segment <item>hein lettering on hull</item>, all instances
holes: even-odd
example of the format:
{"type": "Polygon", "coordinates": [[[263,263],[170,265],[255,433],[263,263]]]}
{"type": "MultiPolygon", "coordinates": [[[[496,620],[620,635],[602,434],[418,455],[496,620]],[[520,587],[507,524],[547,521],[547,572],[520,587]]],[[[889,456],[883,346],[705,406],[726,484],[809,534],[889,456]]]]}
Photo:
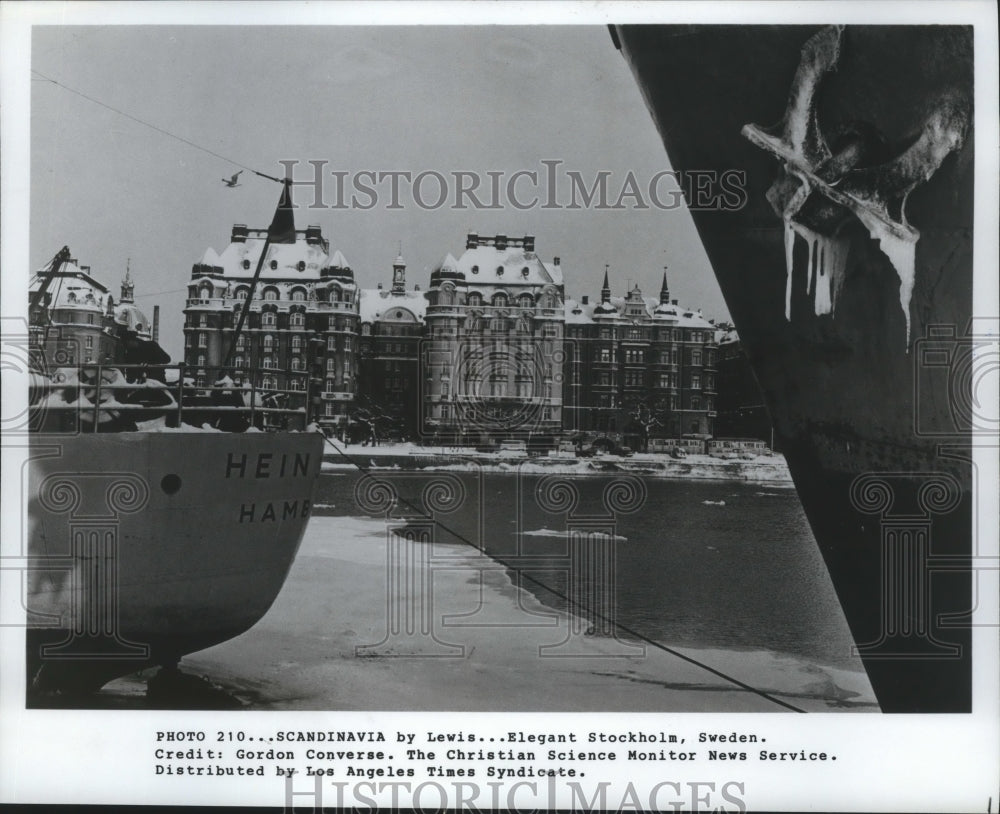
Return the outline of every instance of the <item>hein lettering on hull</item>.
{"type": "Polygon", "coordinates": [[[262,452],[255,455],[230,452],[227,457],[225,472],[225,478],[246,478],[259,479],[308,477],[311,454],[307,453],[290,454],[286,453],[276,454],[269,452],[262,452]]]}
{"type": "MultiPolygon", "coordinates": [[[[309,478],[311,458],[309,453],[279,454],[264,452],[253,455],[230,452],[227,456],[224,476],[228,479],[243,479],[261,480],[309,478]]],[[[311,506],[309,498],[295,498],[278,500],[242,502],[238,510],[238,520],[239,524],[277,522],[308,518],[311,506]]]]}

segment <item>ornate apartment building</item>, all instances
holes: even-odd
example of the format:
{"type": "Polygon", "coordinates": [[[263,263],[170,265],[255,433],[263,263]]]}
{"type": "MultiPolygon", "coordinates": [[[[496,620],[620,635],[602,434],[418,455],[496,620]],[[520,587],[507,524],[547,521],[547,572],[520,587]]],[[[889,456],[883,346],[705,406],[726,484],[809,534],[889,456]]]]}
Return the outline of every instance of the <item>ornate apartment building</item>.
{"type": "Polygon", "coordinates": [[[547,265],[536,255],[534,237],[467,235],[465,250],[457,260],[450,253],[431,274],[427,291],[406,287],[406,265],[401,255],[393,262],[391,287],[360,290],[342,253],[332,252],[318,226],[296,231],[289,216],[286,230],[233,227],[230,245],[219,255],[210,248],[193,268],[185,313],[185,360],[189,376],[202,386],[228,375],[239,384],[282,395],[284,408],[310,405],[310,416],[340,432],[357,423],[430,443],[474,445],[508,439],[552,441],[561,437],[608,435],[640,449],[656,438],[711,437],[716,413],[716,326],[670,297],[665,273],[659,299],[645,297],[637,284],[622,297],[612,296],[607,268],[599,300],[566,300],[560,258],[547,265]],[[259,263],[262,269],[243,330],[233,345],[235,328],[259,263]]]}
{"type": "Polygon", "coordinates": [[[286,230],[284,234],[268,239],[268,229],[252,229],[239,223],[233,227],[230,244],[220,254],[209,248],[193,267],[184,315],[185,350],[184,359],[190,376],[203,386],[228,375],[238,384],[278,395],[289,408],[309,400],[312,416],[321,423],[333,427],[346,425],[357,388],[358,320],[358,290],[352,270],[341,252],[333,252],[318,226],[286,230]],[[250,293],[251,283],[260,262],[261,274],[251,299],[246,321],[234,346],[234,330],[250,293]]]}
{"type": "Polygon", "coordinates": [[[467,237],[465,251],[457,261],[450,253],[431,274],[424,317],[426,327],[420,362],[420,414],[424,441],[465,444],[500,439],[558,435],[562,426],[562,355],[564,312],[563,276],[558,257],[549,266],[535,254],[534,237],[512,238],[502,235],[483,237],[471,232],[467,237]]]}
{"type": "Polygon", "coordinates": [[[588,296],[566,302],[563,394],[566,431],[620,435],[628,445],[643,447],[650,438],[711,437],[715,413],[716,328],[698,313],[684,308],[670,298],[665,272],[659,299],[644,297],[638,285],[634,285],[624,297],[612,297],[607,267],[599,302],[591,303],[588,296]]]}
{"type": "Polygon", "coordinates": [[[390,423],[405,436],[414,437],[420,432],[420,382],[419,366],[427,300],[418,287],[406,289],[406,265],[401,253],[393,263],[391,287],[386,291],[380,283],[377,289],[362,289],[360,294],[359,383],[359,406],[367,412],[369,420],[380,419],[382,423],[390,423]]]}
{"type": "Polygon", "coordinates": [[[139,354],[130,353],[136,341],[147,342],[154,338],[156,327],[134,303],[134,285],[128,267],[121,284],[120,300],[116,303],[108,287],[93,277],[89,266],[81,265],[64,249],[54,261],[52,267],[38,272],[29,283],[30,333],[33,352],[39,352],[47,366],[67,366],[148,361],[139,354]]]}

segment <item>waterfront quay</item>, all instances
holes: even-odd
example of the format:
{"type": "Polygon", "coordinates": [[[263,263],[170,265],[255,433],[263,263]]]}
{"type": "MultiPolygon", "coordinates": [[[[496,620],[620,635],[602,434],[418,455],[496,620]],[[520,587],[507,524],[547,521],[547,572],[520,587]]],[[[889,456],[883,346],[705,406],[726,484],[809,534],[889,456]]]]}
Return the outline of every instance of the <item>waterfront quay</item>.
{"type": "MultiPolygon", "coordinates": [[[[401,538],[378,519],[314,515],[283,591],[263,619],[243,636],[182,659],[181,670],[206,678],[245,708],[303,710],[599,711],[780,711],[773,701],[735,685],[699,666],[705,664],[808,711],[878,711],[864,672],[835,668],[762,650],[678,647],[668,651],[623,637],[588,634],[578,617],[545,604],[514,581],[505,567],[465,545],[415,543],[406,563],[399,558],[401,538]],[[432,595],[407,594],[415,584],[413,569],[427,568],[433,548],[432,595]]],[[[134,676],[108,684],[96,703],[143,705],[144,677],[134,676]]]]}

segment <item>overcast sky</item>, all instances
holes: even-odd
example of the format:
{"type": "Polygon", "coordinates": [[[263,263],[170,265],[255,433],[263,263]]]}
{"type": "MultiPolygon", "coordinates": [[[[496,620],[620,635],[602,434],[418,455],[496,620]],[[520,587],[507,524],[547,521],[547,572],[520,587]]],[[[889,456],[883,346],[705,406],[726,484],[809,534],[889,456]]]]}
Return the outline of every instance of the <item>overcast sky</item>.
{"type": "MultiPolygon", "coordinates": [[[[178,141],[36,77],[31,86],[31,263],[37,270],[64,244],[116,293],[128,257],[131,261],[138,303],[151,315],[153,303],[161,305],[161,342],[176,360],[180,356],[183,300],[192,265],[209,246],[221,251],[228,243],[232,223],[267,226],[281,187],[244,171],[238,188],[226,188],[220,181],[244,166],[282,176],[281,159],[299,160],[297,178],[311,178],[310,161],[327,161],[323,208],[297,211],[297,226],[318,223],[334,248],[343,251],[363,287],[385,282],[401,241],[410,282],[426,286],[429,272],[447,252],[460,255],[466,232],[533,234],[542,260],[561,256],[568,296],[597,295],[606,262],[617,295],[631,279],[655,296],[666,263],[673,297],[713,318],[727,319],[727,310],[686,211],[638,208],[634,197],[624,199],[624,210],[514,208],[506,198],[506,184],[518,170],[540,173],[538,188],[523,176],[514,189],[522,203],[546,194],[544,160],[559,161],[559,199],[569,202],[568,170],[578,172],[588,185],[605,170],[611,204],[632,172],[642,189],[670,164],[631,74],[604,27],[277,27],[55,26],[34,28],[31,66],[43,75],[218,154],[221,158],[178,141]],[[373,209],[337,209],[333,170],[347,173],[347,203],[358,172],[440,172],[449,182],[447,203],[434,209],[418,206],[407,181],[401,180],[400,209],[390,209],[389,180],[375,185],[380,197],[373,209]],[[482,177],[479,198],[489,202],[488,171],[501,173],[502,208],[454,210],[456,171],[482,177]]],[[[420,187],[425,205],[438,198],[438,182],[430,175],[420,187]]],[[[305,208],[314,197],[300,188],[295,203],[305,208]]],[[[670,183],[658,187],[666,201],[670,183]]]]}

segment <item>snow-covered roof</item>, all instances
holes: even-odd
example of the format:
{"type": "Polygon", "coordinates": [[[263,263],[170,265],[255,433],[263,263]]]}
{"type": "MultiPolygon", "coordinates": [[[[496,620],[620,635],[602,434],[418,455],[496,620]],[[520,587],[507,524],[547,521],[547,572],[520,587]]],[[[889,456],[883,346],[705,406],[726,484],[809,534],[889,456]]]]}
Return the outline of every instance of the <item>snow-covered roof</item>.
{"type": "MultiPolygon", "coordinates": [[[[296,243],[271,243],[264,261],[263,274],[270,277],[297,278],[304,280],[319,280],[322,268],[349,268],[347,261],[339,250],[331,256],[323,241],[307,240],[304,232],[296,232],[296,243]]],[[[231,242],[219,255],[213,248],[208,248],[197,265],[219,268],[225,277],[248,278],[253,277],[265,240],[265,233],[261,229],[248,232],[245,238],[231,242]]]]}
{"type": "MultiPolygon", "coordinates": [[[[672,326],[713,330],[715,326],[710,323],[698,312],[687,309],[680,305],[662,304],[655,298],[643,296],[644,314],[640,321],[663,322],[672,326]]],[[[613,310],[606,311],[607,317],[601,318],[602,310],[606,308],[600,302],[584,304],[572,299],[567,299],[565,303],[565,323],[570,324],[594,324],[596,314],[601,322],[609,318],[616,321],[632,321],[625,313],[626,298],[618,297],[610,297],[610,305],[613,310]]]]}
{"type": "Polygon", "coordinates": [[[423,322],[427,301],[423,292],[411,290],[400,294],[381,289],[361,289],[359,295],[360,322],[371,322],[379,320],[410,321],[423,322]],[[396,316],[396,312],[402,312],[400,316],[396,316]]]}
{"type": "Polygon", "coordinates": [[[151,334],[151,325],[150,321],[142,311],[132,303],[116,304],[114,313],[116,322],[141,335],[148,336],[151,334]]]}
{"type": "Polygon", "coordinates": [[[465,250],[455,265],[457,270],[465,275],[466,283],[473,284],[513,286],[519,285],[540,286],[552,284],[558,286],[563,284],[562,268],[557,265],[546,266],[533,251],[525,251],[522,246],[509,246],[503,249],[499,249],[492,245],[479,245],[465,250]]]}
{"type": "MultiPolygon", "coordinates": [[[[58,273],[54,274],[49,283],[47,293],[50,298],[50,308],[73,308],[103,312],[109,291],[106,287],[80,268],[75,261],[69,260],[61,265],[58,273]]],[[[45,273],[41,272],[33,276],[29,284],[29,292],[36,292],[40,287],[45,273]]]]}
{"type": "Polygon", "coordinates": [[[338,248],[330,259],[329,263],[330,267],[334,268],[345,269],[350,268],[350,264],[340,250],[338,248]]]}

